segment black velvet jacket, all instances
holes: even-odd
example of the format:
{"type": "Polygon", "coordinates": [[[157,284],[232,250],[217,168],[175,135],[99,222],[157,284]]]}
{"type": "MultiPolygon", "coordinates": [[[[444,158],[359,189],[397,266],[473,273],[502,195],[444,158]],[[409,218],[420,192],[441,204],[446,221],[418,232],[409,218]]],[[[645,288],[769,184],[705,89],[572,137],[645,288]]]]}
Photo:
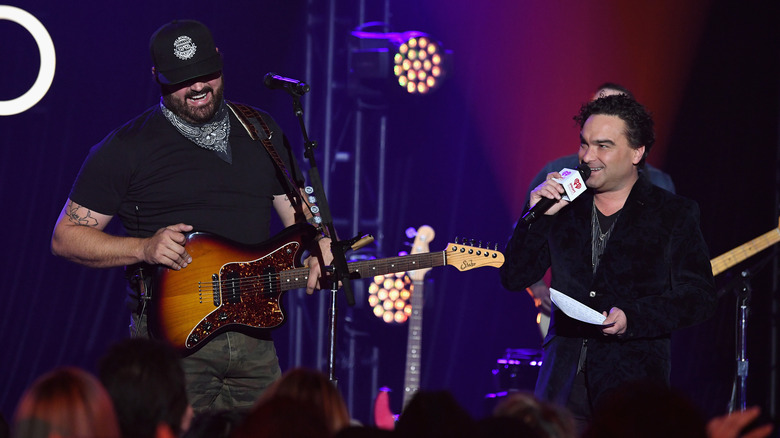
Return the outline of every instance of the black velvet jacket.
{"type": "Polygon", "coordinates": [[[694,202],[654,186],[642,176],[634,186],[618,218],[595,274],[591,265],[591,217],[593,196],[590,190],[553,216],[544,216],[530,226],[518,225],[505,250],[506,261],[500,271],[502,283],[508,290],[523,290],[543,277],[548,268],[552,268],[551,286],[600,312],[616,307],[623,310],[627,318],[627,332],[620,337],[604,336],[598,327],[571,319],[554,306],[550,328],[544,343],[544,360],[536,387],[537,397],[565,405],[576,372],[583,339],[587,339],[586,372],[591,398],[595,401],[607,390],[629,380],[648,379],[668,382],[670,371],[670,338],[672,330],[703,321],[714,312],[716,297],[708,250],[699,227],[699,208],[694,202]]]}

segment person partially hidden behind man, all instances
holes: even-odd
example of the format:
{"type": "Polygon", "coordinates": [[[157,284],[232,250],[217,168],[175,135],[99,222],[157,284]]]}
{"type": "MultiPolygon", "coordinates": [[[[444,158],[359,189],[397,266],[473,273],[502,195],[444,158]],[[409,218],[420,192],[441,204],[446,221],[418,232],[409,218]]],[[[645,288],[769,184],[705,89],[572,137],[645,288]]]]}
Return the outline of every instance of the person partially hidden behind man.
{"type": "MultiPolygon", "coordinates": [[[[221,58],[209,29],[198,21],[176,20],[161,27],[151,36],[150,47],[154,79],[160,84],[161,101],[114,131],[92,148],[79,173],[54,228],[51,245],[54,254],[87,266],[105,268],[142,263],[185,271],[190,264],[206,263],[191,256],[185,245],[189,231],[208,232],[239,244],[254,245],[269,239],[272,208],[285,226],[305,222],[315,216],[295,198],[306,199],[299,187],[302,177],[282,130],[267,113],[225,100],[221,58]],[[113,217],[118,215],[127,236],[111,235],[104,230],[113,217]],[[274,159],[261,141],[252,140],[252,125],[257,138],[268,140],[279,159],[274,159]],[[256,116],[240,118],[243,109],[256,116]]],[[[247,335],[229,330],[213,337],[202,348],[184,358],[181,363],[186,375],[188,397],[196,413],[206,410],[249,410],[265,388],[282,374],[270,332],[247,335]]],[[[147,337],[146,318],[149,305],[146,300],[148,281],[155,269],[130,272],[136,288],[131,294],[132,334],[147,337]]],[[[322,236],[309,250],[322,256],[308,258],[307,293],[319,286],[321,263],[331,263],[330,239],[322,236]]],[[[177,312],[168,307],[159,312],[177,312]]]]}
{"type": "Polygon", "coordinates": [[[531,192],[530,205],[534,205],[543,197],[559,200],[533,224],[517,226],[505,249],[506,261],[500,270],[502,284],[509,290],[522,290],[540,279],[551,266],[551,287],[602,313],[606,318],[600,326],[573,319],[554,306],[550,328],[545,340],[543,361],[536,387],[536,397],[569,407],[581,427],[590,419],[592,407],[604,393],[628,381],[647,380],[670,383],[670,338],[673,330],[703,321],[714,312],[716,297],[708,250],[699,227],[699,210],[696,203],[653,185],[640,170],[654,143],[653,120],[643,106],[626,95],[613,95],[594,100],[583,106],[575,119],[581,126],[578,159],[590,168],[591,174],[586,183],[588,189],[571,203],[561,200],[564,188],[552,178],[562,177],[556,171],[531,192]]]}

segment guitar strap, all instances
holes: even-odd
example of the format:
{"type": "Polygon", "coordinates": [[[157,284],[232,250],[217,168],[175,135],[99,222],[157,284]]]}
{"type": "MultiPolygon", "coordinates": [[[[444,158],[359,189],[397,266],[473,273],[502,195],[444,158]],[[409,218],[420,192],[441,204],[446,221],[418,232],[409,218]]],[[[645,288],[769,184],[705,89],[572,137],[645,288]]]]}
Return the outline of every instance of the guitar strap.
{"type": "Polygon", "coordinates": [[[228,106],[242,124],[245,129],[253,140],[261,142],[278,168],[286,178],[287,182],[285,189],[290,200],[296,210],[296,214],[303,214],[299,212],[301,204],[301,189],[299,185],[288,170],[273,145],[271,139],[274,134],[269,128],[259,111],[247,105],[234,102],[228,102],[228,106]],[[261,129],[265,136],[260,136],[261,129]]]}

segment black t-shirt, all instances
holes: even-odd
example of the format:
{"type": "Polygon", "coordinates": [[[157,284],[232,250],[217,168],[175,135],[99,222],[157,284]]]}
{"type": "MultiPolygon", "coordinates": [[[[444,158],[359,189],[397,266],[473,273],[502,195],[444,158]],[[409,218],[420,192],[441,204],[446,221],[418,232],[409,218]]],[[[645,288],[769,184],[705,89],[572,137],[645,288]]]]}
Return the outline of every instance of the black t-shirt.
{"type": "MultiPolygon", "coordinates": [[[[232,153],[232,164],[223,160],[213,151],[202,148],[184,137],[162,114],[158,104],[108,135],[102,142],[93,147],[83,165],[70,193],[71,200],[93,211],[119,217],[126,232],[129,236],[148,237],[164,226],[180,223],[192,225],[195,231],[204,231],[245,244],[260,243],[268,238],[273,196],[286,193],[284,187],[285,179],[278,170],[261,142],[252,140],[240,122],[231,111],[229,141],[232,153]]],[[[267,113],[261,114],[273,133],[272,140],[287,169],[300,180],[300,173],[282,131],[267,113]]]]}

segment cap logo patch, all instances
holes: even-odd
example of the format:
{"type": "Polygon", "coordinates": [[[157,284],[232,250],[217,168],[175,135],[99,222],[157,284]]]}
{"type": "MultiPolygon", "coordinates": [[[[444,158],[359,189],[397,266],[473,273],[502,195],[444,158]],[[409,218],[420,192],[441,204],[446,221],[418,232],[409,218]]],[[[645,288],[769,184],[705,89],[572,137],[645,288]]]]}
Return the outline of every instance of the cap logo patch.
{"type": "Polygon", "coordinates": [[[193,57],[196,51],[197,47],[189,36],[179,36],[174,42],[174,55],[178,58],[182,60],[187,60],[193,57]]]}

